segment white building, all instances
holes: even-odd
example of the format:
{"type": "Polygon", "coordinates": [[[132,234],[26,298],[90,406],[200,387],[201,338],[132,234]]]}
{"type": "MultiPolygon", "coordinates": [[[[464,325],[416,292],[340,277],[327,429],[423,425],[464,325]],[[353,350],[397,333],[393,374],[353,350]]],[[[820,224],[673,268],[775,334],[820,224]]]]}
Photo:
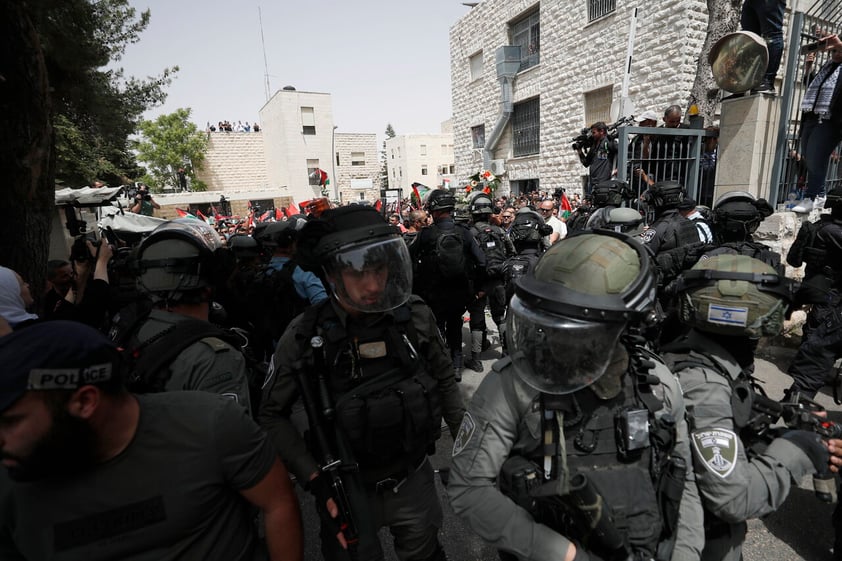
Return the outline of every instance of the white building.
{"type": "Polygon", "coordinates": [[[450,120],[442,124],[442,132],[438,134],[421,134],[399,135],[385,141],[385,148],[388,172],[389,189],[402,189],[402,197],[408,197],[412,190],[412,184],[417,182],[430,187],[438,187],[448,182],[455,183],[455,174],[453,137],[450,120]]]}
{"type": "Polygon", "coordinates": [[[288,86],[276,92],[260,111],[261,128],[264,141],[268,183],[271,189],[280,189],[283,194],[291,196],[294,201],[298,202],[321,196],[322,192],[319,181],[317,169],[327,172],[332,185],[336,183],[333,177],[334,127],[331,95],[326,93],[300,92],[288,86]]]}
{"type": "Polygon", "coordinates": [[[612,0],[586,0],[578,3],[565,0],[485,0],[472,9],[450,29],[453,124],[456,171],[461,180],[488,167],[502,179],[501,190],[516,193],[536,189],[551,191],[558,187],[581,189],[586,172],[571,147],[571,139],[594,121],[612,122],[611,107],[620,97],[626,67],[630,22],[637,7],[636,39],[629,79],[629,95],[639,113],[650,108],[660,114],[671,104],[685,105],[695,74],[697,61],[706,34],[707,8],[703,0],[666,0],[634,3],[612,0]],[[499,48],[508,45],[520,46],[520,67],[504,89],[497,76],[496,57],[499,48]]]}
{"type": "MultiPolygon", "coordinates": [[[[379,183],[380,165],[376,134],[372,133],[337,133],[335,135],[335,173],[337,180],[338,198],[341,203],[364,201],[374,202],[380,197],[380,187],[379,183]]],[[[335,196],[331,188],[331,198],[335,196]]]]}

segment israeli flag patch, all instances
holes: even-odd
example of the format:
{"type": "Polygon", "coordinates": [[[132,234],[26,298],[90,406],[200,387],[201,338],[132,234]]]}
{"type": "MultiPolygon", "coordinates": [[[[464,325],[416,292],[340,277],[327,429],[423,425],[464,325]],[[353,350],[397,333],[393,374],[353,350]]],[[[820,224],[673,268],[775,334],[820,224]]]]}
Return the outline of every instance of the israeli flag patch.
{"type": "Polygon", "coordinates": [[[732,326],[739,326],[743,327],[747,326],[748,320],[748,308],[709,304],[707,321],[710,323],[732,326]]]}

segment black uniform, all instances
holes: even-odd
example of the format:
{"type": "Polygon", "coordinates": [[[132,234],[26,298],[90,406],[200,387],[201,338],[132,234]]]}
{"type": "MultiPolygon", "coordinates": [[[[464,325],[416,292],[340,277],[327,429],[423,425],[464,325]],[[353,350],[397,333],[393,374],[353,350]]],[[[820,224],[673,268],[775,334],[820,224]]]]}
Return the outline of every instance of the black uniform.
{"type": "Polygon", "coordinates": [[[443,334],[452,355],[461,354],[462,342],[462,317],[475,295],[475,286],[484,280],[486,264],[485,256],[467,227],[455,223],[451,217],[443,217],[431,226],[423,229],[409,250],[416,268],[412,291],[421,296],[434,312],[439,329],[443,334]],[[464,262],[464,273],[449,278],[441,274],[440,267],[442,256],[438,255],[437,239],[442,233],[457,231],[462,239],[462,247],[464,262]]]}
{"type": "Polygon", "coordinates": [[[840,315],[840,290],[842,286],[842,218],[831,215],[823,215],[818,223],[805,222],[787,256],[787,261],[791,266],[798,267],[806,263],[805,277],[798,298],[800,304],[812,304],[805,326],[801,345],[788,371],[793,378],[792,390],[797,390],[807,397],[813,397],[827,381],[837,357],[842,356],[842,319],[840,315]]]}
{"type": "Polygon", "coordinates": [[[694,223],[679,213],[678,209],[669,209],[662,212],[658,218],[652,223],[648,229],[641,234],[641,239],[656,255],[661,252],[670,250],[674,248],[699,242],[699,235],[694,223]]]}

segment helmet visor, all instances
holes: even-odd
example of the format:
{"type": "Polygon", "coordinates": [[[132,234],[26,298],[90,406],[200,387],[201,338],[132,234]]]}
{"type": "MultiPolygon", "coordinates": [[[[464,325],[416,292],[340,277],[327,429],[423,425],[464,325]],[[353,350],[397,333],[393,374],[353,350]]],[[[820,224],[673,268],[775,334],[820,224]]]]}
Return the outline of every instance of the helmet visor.
{"type": "Polygon", "coordinates": [[[407,301],[412,291],[412,272],[410,256],[405,242],[399,237],[392,237],[384,240],[359,244],[343,249],[329,257],[325,270],[335,296],[345,305],[360,312],[373,313],[382,312],[396,308],[407,301]]]}
{"type": "Polygon", "coordinates": [[[572,393],[592,384],[602,376],[614,359],[619,339],[626,325],[622,322],[597,322],[578,320],[544,312],[537,312],[527,307],[517,295],[511,299],[507,320],[507,343],[511,353],[511,359],[516,372],[528,385],[541,392],[559,395],[572,393]]]}

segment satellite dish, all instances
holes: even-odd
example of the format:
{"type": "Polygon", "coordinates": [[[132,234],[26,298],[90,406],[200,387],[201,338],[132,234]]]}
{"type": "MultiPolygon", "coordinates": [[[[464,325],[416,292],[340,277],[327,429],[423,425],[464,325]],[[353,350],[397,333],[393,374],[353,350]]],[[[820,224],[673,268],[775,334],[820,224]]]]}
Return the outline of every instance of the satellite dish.
{"type": "Polygon", "coordinates": [[[719,87],[730,92],[741,93],[756,87],[761,81],[766,71],[769,58],[766,43],[759,35],[748,31],[739,31],[725,35],[717,41],[710,51],[708,59],[711,66],[714,79],[719,87]]]}
{"type": "Polygon", "coordinates": [[[615,122],[623,117],[630,117],[634,115],[636,111],[633,101],[627,97],[623,97],[612,102],[609,112],[610,121],[615,122]]]}

